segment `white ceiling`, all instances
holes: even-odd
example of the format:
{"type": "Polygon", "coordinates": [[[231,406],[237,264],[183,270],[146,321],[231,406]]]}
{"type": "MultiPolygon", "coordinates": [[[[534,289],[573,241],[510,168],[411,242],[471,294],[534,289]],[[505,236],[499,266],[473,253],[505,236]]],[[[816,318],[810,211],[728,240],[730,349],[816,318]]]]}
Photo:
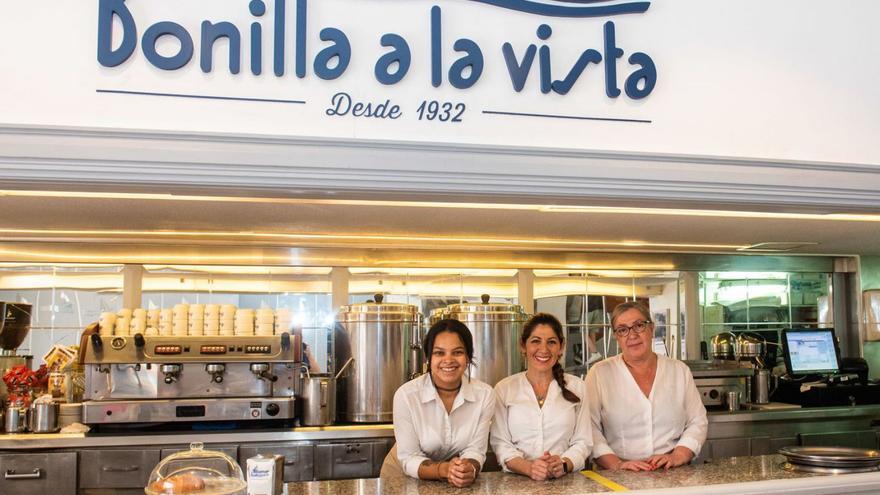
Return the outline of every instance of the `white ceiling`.
{"type": "MultiPolygon", "coordinates": [[[[213,241],[268,245],[331,246],[384,246],[426,248],[479,247],[577,250],[582,251],[736,252],[736,248],[769,242],[807,243],[787,254],[880,255],[880,221],[839,221],[808,219],[740,218],[622,213],[563,212],[428,206],[377,205],[366,202],[357,205],[222,201],[189,201],[160,199],[0,196],[0,240],[144,239],[157,240],[156,232],[164,232],[159,241],[198,243],[213,241]],[[614,244],[629,241],[653,243],[658,245],[634,246],[614,244]],[[327,235],[351,234],[352,238],[328,237],[327,235]]],[[[748,207],[753,212],[761,207],[748,207]]]]}

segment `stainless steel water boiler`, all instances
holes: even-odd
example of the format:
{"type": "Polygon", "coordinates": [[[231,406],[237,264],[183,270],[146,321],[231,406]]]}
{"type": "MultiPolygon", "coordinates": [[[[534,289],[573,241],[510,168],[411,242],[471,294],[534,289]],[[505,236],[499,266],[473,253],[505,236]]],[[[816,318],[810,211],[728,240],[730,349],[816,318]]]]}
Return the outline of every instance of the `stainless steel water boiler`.
{"type": "Polygon", "coordinates": [[[392,422],[393,396],[398,387],[409,379],[414,368],[411,354],[421,318],[417,306],[406,304],[383,303],[382,294],[376,294],[374,302],[343,306],[337,316],[337,321],[344,329],[343,334],[336,337],[337,363],[345,363],[351,358],[351,363],[348,368],[339,378],[337,385],[337,400],[339,419],[350,422],[392,422]],[[346,349],[346,353],[340,353],[339,349],[346,349]],[[339,342],[344,337],[348,342],[339,342]]]}
{"type": "Polygon", "coordinates": [[[493,386],[501,379],[524,370],[519,340],[522,333],[522,328],[528,316],[520,305],[489,302],[490,296],[485,294],[481,296],[482,303],[469,303],[449,305],[443,313],[446,318],[455,319],[464,323],[471,331],[474,342],[474,365],[471,369],[471,376],[493,386]]]}

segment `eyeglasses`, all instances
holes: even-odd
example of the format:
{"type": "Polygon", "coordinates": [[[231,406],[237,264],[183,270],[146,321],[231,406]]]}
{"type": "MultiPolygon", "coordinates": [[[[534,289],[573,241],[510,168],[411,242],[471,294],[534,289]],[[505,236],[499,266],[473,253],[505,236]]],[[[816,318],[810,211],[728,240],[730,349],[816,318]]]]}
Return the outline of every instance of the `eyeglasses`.
{"type": "Polygon", "coordinates": [[[647,330],[652,323],[651,321],[640,320],[629,326],[621,325],[614,329],[614,334],[618,337],[625,337],[629,335],[630,331],[633,331],[637,334],[641,334],[647,330]]]}

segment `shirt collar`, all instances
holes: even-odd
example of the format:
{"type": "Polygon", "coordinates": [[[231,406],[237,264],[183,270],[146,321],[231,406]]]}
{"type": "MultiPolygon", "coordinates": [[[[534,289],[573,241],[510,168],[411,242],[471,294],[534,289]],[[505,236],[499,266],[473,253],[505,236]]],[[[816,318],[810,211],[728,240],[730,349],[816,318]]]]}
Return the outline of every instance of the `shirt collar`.
{"type": "MultiPolygon", "coordinates": [[[[426,373],[421,377],[422,381],[420,389],[420,399],[423,404],[434,400],[439,400],[439,396],[431,378],[430,373],[426,373]]],[[[460,396],[464,401],[471,402],[475,402],[476,399],[473,385],[468,377],[464,376],[462,379],[462,385],[458,395],[456,397],[456,402],[460,396]]]]}

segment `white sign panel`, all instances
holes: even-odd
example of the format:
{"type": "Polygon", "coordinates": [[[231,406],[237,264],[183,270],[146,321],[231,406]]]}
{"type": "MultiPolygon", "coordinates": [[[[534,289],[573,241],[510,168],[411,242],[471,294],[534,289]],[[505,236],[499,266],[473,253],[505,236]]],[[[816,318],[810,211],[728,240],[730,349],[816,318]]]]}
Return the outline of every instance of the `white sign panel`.
{"type": "Polygon", "coordinates": [[[880,15],[880,3],[868,0],[829,3],[816,0],[709,2],[702,0],[621,1],[547,0],[98,0],[94,2],[20,2],[7,6],[0,21],[0,57],[3,61],[0,124],[61,126],[499,145],[880,164],[880,93],[873,85],[880,77],[880,33],[871,25],[880,15]]]}

